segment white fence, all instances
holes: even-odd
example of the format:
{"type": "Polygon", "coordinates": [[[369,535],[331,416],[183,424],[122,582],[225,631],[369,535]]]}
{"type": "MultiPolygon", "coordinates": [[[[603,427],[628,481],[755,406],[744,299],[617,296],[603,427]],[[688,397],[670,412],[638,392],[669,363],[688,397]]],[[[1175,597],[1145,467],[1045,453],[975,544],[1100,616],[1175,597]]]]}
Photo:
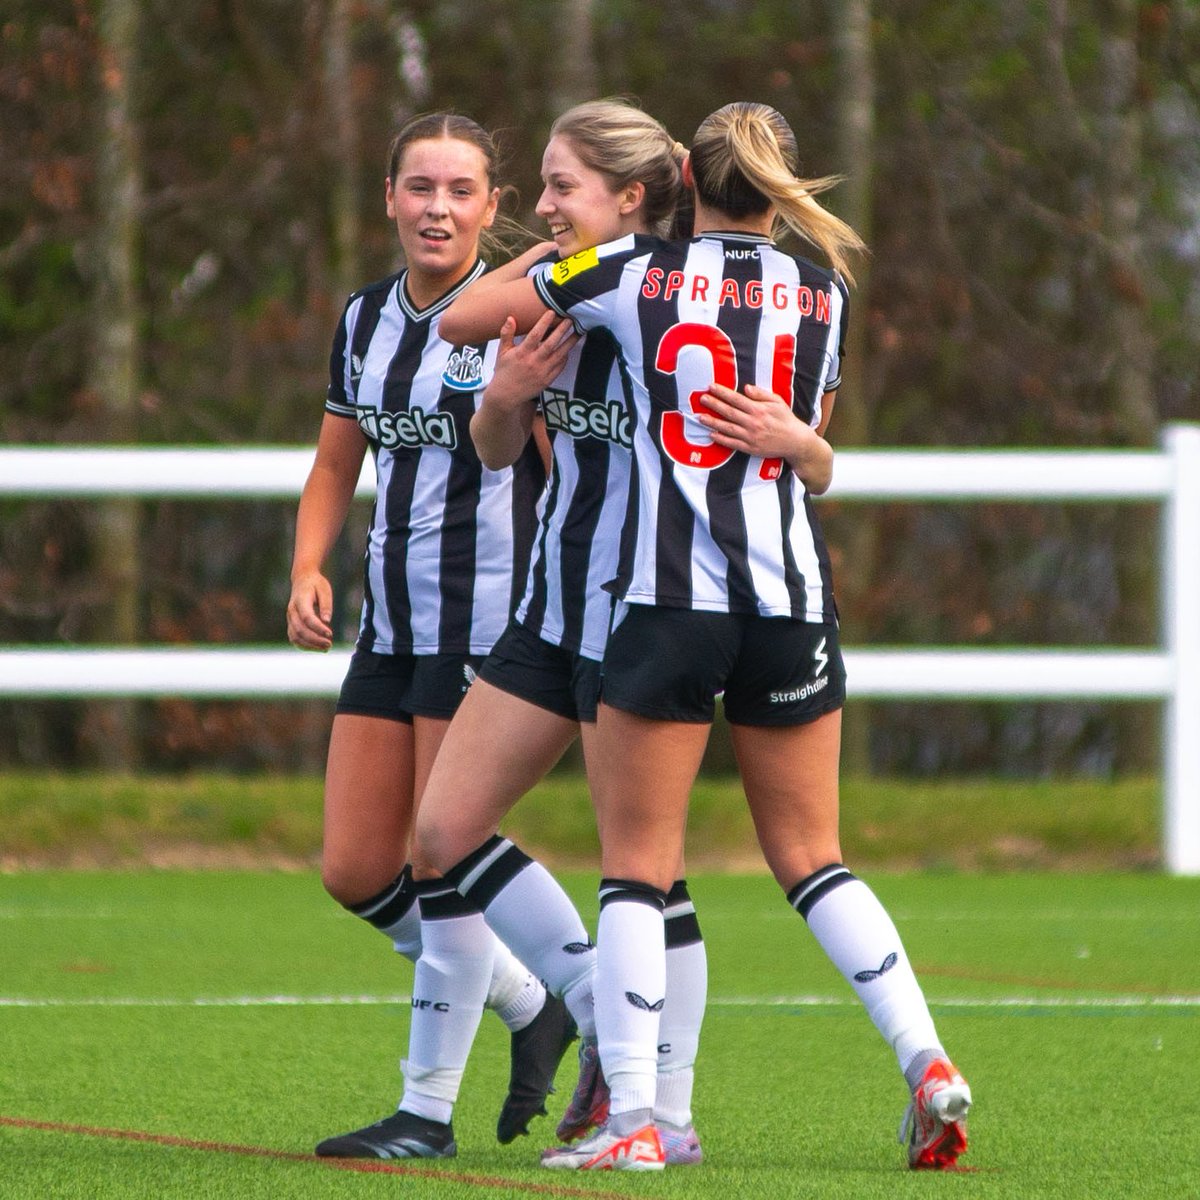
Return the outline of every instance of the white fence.
{"type": "MultiPolygon", "coordinates": [[[[1163,855],[1170,872],[1200,875],[1200,425],[1168,426],[1160,451],[839,451],[830,495],[840,500],[1025,501],[1156,501],[1162,503],[1162,646],[1153,648],[1068,650],[1017,648],[977,651],[959,647],[875,650],[851,647],[844,651],[854,697],[887,699],[1149,699],[1163,702],[1163,855]]],[[[210,697],[331,696],[337,693],[350,652],[310,655],[283,648],[52,648],[11,646],[0,648],[0,696],[49,697],[186,695],[210,697]]],[[[128,496],[296,499],[312,460],[311,449],[137,449],[0,447],[0,496],[42,498],[128,496]]],[[[373,494],[372,466],[366,463],[359,492],[373,494]]]]}

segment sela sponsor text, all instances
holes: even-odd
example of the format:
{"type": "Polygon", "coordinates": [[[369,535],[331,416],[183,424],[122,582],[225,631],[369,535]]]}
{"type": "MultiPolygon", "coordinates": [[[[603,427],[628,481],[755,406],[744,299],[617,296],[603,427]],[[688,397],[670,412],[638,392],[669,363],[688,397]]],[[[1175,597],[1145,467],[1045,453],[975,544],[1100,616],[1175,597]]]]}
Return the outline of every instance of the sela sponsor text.
{"type": "Polygon", "coordinates": [[[360,406],[356,409],[358,425],[369,439],[386,449],[411,448],[428,445],[451,450],[457,446],[457,434],[452,414],[447,412],[427,413],[420,409],[397,412],[382,412],[372,407],[360,406]]]}

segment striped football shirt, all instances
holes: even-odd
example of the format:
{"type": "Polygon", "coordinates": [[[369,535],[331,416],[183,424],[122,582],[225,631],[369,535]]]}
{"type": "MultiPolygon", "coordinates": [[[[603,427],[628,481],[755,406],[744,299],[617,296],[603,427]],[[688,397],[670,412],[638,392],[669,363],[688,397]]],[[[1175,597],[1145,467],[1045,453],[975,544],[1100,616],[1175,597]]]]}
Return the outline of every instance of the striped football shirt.
{"type": "Polygon", "coordinates": [[[546,641],[595,660],[602,659],[608,631],[612,598],[603,589],[616,575],[619,538],[627,503],[632,439],[626,388],[614,342],[604,330],[591,332],[574,347],[562,372],[542,393],[539,404],[552,446],[551,474],[538,507],[540,522],[526,587],[515,619],[546,641]]]}
{"type": "Polygon", "coordinates": [[[440,316],[455,298],[487,269],[481,260],[461,282],[428,307],[419,310],[407,295],[404,271],[351,295],[333,341],[326,412],[355,420],[369,441],[376,465],[377,485],[364,564],[364,600],[358,648],[385,654],[488,653],[507,623],[525,577],[536,522],[535,503],[545,477],[540,457],[532,440],[513,467],[491,472],[480,463],[468,427],[495,366],[496,342],[453,347],[438,335],[440,316]]]}
{"type": "Polygon", "coordinates": [[[848,291],[837,273],[778,250],[768,237],[733,231],[674,242],[635,234],[546,266],[534,282],[543,302],[584,329],[610,330],[630,385],[633,457],[629,503],[612,592],[628,602],[829,622],[836,619],[828,552],[806,488],[785,461],[755,457],[716,445],[697,418],[699,397],[713,380],[737,389],[753,383],[784,396],[798,416],[815,427],[820,423],[822,397],[838,387],[848,308],[848,291]]]}

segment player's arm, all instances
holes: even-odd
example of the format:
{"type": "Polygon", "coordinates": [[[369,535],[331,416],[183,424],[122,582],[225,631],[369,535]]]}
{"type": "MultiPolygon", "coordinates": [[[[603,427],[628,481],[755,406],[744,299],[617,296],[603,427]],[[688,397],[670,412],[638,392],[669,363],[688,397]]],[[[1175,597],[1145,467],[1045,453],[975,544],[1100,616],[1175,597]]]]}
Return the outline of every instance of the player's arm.
{"type": "Polygon", "coordinates": [[[472,284],[472,288],[485,293],[491,287],[504,285],[527,275],[532,268],[557,248],[552,241],[544,241],[537,244],[508,262],[487,272],[472,284]]]}
{"type": "Polygon", "coordinates": [[[816,427],[816,433],[824,437],[832,416],[837,393],[837,388],[825,393],[821,400],[821,417],[816,427]]]}
{"type": "Polygon", "coordinates": [[[325,651],[332,646],[332,587],[321,569],[343,527],[352,502],[368,441],[353,419],[325,413],[318,440],[315,461],[304,486],[297,514],[295,545],[291,573],[291,593],[287,608],[288,640],[298,648],[325,651]]]}
{"type": "Polygon", "coordinates": [[[510,317],[506,319],[500,332],[496,366],[479,408],[471,419],[470,432],[482,463],[491,470],[500,470],[515,463],[531,435],[538,396],[563,370],[571,349],[578,340],[571,322],[544,309],[542,316],[519,343],[515,343],[516,321],[510,317]]]}
{"type": "Polygon", "coordinates": [[[471,285],[453,302],[440,319],[440,335],[453,344],[475,343],[496,338],[509,317],[515,321],[515,334],[527,333],[548,310],[526,273],[546,253],[544,243],[495,271],[486,273],[471,285]]]}
{"type": "MultiPolygon", "coordinates": [[[[832,479],[833,452],[828,442],[815,430],[795,415],[788,404],[772,391],[749,384],[742,393],[715,383],[705,393],[703,403],[711,412],[698,412],[698,419],[709,431],[716,443],[757,457],[785,459],[812,494],[818,495],[827,490],[832,479]]],[[[827,393],[825,400],[831,399],[833,393],[827,393]]]]}
{"type": "Polygon", "coordinates": [[[619,280],[631,254],[626,241],[593,248],[554,263],[547,263],[521,279],[480,289],[480,280],[470,286],[450,306],[441,319],[444,337],[450,340],[476,341],[496,337],[508,316],[514,318],[516,334],[527,333],[547,311],[569,317],[579,331],[610,324],[619,290],[619,280]]]}

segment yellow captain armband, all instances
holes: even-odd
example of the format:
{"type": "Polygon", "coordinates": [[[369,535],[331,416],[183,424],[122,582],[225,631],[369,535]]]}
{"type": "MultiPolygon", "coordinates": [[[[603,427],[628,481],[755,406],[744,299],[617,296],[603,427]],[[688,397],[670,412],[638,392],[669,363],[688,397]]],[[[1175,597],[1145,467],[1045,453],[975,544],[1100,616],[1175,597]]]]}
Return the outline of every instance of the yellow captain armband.
{"type": "Polygon", "coordinates": [[[552,280],[555,284],[562,285],[574,276],[598,265],[599,261],[597,249],[593,247],[575,254],[554,264],[550,272],[552,280]]]}

